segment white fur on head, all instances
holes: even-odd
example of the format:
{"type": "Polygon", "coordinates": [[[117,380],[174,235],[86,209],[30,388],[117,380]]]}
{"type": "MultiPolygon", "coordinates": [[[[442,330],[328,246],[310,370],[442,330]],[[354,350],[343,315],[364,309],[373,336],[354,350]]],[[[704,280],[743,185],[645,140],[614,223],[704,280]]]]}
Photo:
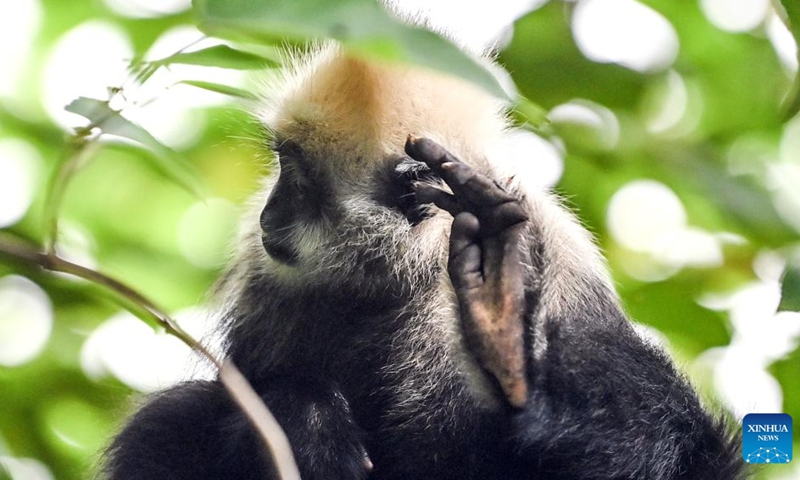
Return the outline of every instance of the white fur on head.
{"type": "Polygon", "coordinates": [[[410,134],[433,138],[468,162],[480,162],[485,155],[485,146],[496,143],[506,130],[505,105],[476,86],[464,80],[415,66],[372,62],[349,55],[334,43],[325,43],[302,55],[289,56],[287,70],[268,81],[263,100],[257,111],[259,118],[279,136],[293,138],[311,157],[320,156],[319,161],[336,164],[335,168],[363,167],[368,163],[381,160],[392,154],[401,154],[406,137],[410,134]]]}

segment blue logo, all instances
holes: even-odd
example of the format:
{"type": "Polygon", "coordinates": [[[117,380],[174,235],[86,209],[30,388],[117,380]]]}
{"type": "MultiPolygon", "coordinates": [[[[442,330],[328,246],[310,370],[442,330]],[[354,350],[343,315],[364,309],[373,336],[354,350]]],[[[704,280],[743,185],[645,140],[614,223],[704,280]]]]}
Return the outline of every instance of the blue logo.
{"type": "Polygon", "coordinates": [[[742,453],[744,460],[748,463],[771,464],[784,464],[792,461],[792,417],[787,414],[747,414],[743,420],[743,444],[742,453]]]}

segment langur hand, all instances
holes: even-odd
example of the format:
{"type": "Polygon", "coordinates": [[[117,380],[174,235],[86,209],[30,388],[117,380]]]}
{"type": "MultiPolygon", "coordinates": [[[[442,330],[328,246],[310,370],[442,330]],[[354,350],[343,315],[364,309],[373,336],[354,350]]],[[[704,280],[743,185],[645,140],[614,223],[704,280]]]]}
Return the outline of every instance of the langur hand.
{"type": "Polygon", "coordinates": [[[527,224],[528,216],[519,198],[507,192],[491,179],[477,172],[430,139],[409,137],[405,146],[406,153],[416,160],[423,162],[451,188],[452,194],[426,183],[416,184],[416,196],[418,203],[432,203],[454,216],[450,238],[448,272],[458,299],[463,330],[467,345],[482,367],[496,380],[508,401],[513,407],[522,408],[528,399],[524,335],[525,295],[525,272],[521,242],[527,224]]]}

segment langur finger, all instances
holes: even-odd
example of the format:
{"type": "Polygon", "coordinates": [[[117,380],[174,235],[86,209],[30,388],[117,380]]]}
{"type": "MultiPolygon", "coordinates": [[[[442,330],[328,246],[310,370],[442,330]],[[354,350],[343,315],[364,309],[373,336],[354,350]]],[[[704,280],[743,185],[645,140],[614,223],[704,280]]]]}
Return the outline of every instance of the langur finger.
{"type": "Polygon", "coordinates": [[[432,169],[438,173],[439,166],[447,161],[462,163],[458,159],[451,154],[443,147],[431,139],[425,138],[419,138],[409,135],[405,144],[405,152],[411,157],[426,164],[432,169]]]}
{"type": "Polygon", "coordinates": [[[481,174],[462,162],[452,162],[448,161],[440,165],[442,179],[448,184],[459,199],[475,206],[493,206],[508,202],[516,202],[517,198],[504,190],[496,183],[487,177],[481,174]]]}
{"type": "Polygon", "coordinates": [[[424,162],[447,183],[461,202],[476,206],[496,205],[501,203],[518,200],[514,196],[506,192],[497,184],[487,177],[479,173],[447,151],[444,147],[429,139],[409,136],[405,144],[406,153],[417,160],[424,162]]]}
{"type": "Polygon", "coordinates": [[[458,202],[454,196],[440,189],[428,184],[416,182],[414,184],[414,192],[416,200],[421,204],[425,204],[432,203],[451,214],[454,217],[463,211],[464,209],[458,202]]]}
{"type": "Polygon", "coordinates": [[[480,287],[483,283],[482,252],[477,238],[480,227],[479,219],[469,212],[462,212],[455,217],[451,229],[448,268],[448,272],[454,287],[458,291],[466,290],[480,287]]]}

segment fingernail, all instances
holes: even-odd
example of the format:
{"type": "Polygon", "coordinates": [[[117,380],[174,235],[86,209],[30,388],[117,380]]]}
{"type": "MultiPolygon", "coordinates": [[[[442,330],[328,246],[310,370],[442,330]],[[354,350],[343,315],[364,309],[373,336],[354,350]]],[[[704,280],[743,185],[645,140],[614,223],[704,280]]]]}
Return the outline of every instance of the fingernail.
{"type": "Polygon", "coordinates": [[[412,157],[416,156],[415,155],[416,149],[416,143],[418,140],[418,138],[412,134],[408,134],[404,148],[405,152],[412,157]]]}

